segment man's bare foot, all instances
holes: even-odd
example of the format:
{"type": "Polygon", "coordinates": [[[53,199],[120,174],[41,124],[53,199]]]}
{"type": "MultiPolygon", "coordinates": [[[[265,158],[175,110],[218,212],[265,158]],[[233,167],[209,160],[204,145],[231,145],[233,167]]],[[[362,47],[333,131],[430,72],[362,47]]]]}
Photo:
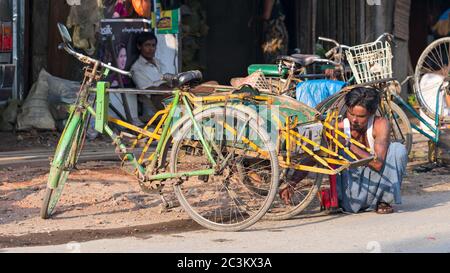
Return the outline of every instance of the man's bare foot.
{"type": "Polygon", "coordinates": [[[376,213],[381,214],[390,214],[394,212],[394,211],[391,205],[387,203],[383,202],[380,202],[377,207],[376,212],[376,213]]]}

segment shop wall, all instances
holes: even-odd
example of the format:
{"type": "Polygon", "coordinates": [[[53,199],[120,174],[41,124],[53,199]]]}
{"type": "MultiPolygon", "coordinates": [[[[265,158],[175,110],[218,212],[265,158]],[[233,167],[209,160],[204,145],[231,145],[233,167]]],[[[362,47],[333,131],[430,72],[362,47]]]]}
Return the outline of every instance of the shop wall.
{"type": "Polygon", "coordinates": [[[258,0],[249,0],[245,1],[239,0],[228,0],[226,1],[205,1],[205,7],[209,31],[206,40],[206,45],[201,51],[207,67],[205,77],[210,80],[214,80],[218,81],[222,84],[229,84],[229,80],[234,77],[239,77],[246,75],[248,65],[257,61],[260,53],[259,42],[258,24],[256,20],[252,23],[250,20],[258,14],[258,0]]]}
{"type": "Polygon", "coordinates": [[[0,18],[5,21],[12,21],[11,14],[10,0],[0,0],[0,18]]]}
{"type": "Polygon", "coordinates": [[[38,78],[39,71],[43,68],[48,69],[48,59],[47,61],[48,53],[47,51],[48,47],[48,34],[49,14],[50,0],[41,0],[38,2],[34,0],[32,8],[31,29],[31,38],[32,42],[31,51],[31,75],[30,77],[32,82],[35,82],[38,78]]]}
{"type": "MultiPolygon", "coordinates": [[[[380,0],[379,5],[369,5],[369,1],[353,0],[308,0],[299,4],[299,14],[304,13],[306,9],[314,15],[305,16],[311,20],[316,24],[300,19],[299,24],[300,28],[307,29],[300,33],[299,40],[308,41],[300,44],[304,52],[313,52],[318,37],[322,36],[334,39],[343,44],[350,45],[355,45],[374,41],[380,35],[386,32],[393,33],[396,37],[396,47],[393,48],[394,58],[393,68],[395,77],[402,81],[410,73],[411,67],[408,49],[409,39],[409,19],[411,0],[380,0]]],[[[404,89],[405,97],[409,91],[404,89]]]]}
{"type": "Polygon", "coordinates": [[[30,70],[30,85],[37,80],[41,69],[45,69],[51,74],[63,78],[73,80],[81,80],[81,75],[80,70],[81,66],[72,58],[64,52],[58,49],[58,45],[61,41],[57,27],[58,22],[65,23],[69,12],[69,7],[65,1],[57,0],[41,0],[37,1],[32,1],[31,12],[30,41],[29,45],[32,53],[30,57],[31,61],[30,70]]]}

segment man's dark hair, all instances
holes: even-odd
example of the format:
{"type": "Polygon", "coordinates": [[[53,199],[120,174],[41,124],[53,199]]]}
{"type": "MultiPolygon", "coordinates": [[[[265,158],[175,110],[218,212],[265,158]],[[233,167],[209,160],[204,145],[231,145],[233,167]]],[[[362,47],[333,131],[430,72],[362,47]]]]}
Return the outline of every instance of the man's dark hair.
{"type": "Polygon", "coordinates": [[[136,42],[138,46],[142,46],[145,42],[151,40],[155,40],[157,44],[158,41],[154,33],[152,32],[142,32],[137,38],[136,42]]]}
{"type": "Polygon", "coordinates": [[[356,106],[360,106],[366,108],[370,114],[375,114],[378,107],[381,101],[380,95],[378,90],[373,88],[361,87],[360,88],[356,88],[347,93],[345,97],[345,104],[348,108],[352,108],[356,106]]]}

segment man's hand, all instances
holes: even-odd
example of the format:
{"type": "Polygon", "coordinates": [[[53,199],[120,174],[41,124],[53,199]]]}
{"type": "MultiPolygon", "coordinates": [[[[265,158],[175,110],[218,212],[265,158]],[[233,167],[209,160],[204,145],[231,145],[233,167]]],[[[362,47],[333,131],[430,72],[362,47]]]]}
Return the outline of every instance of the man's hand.
{"type": "Polygon", "coordinates": [[[157,86],[164,84],[164,83],[168,85],[170,88],[174,87],[177,83],[177,75],[169,73],[167,73],[162,76],[162,80],[158,82],[160,82],[161,83],[157,86]]]}
{"type": "Polygon", "coordinates": [[[291,204],[291,199],[294,193],[293,189],[291,185],[286,185],[286,186],[281,188],[279,191],[280,198],[282,199],[286,206],[291,204]]]}

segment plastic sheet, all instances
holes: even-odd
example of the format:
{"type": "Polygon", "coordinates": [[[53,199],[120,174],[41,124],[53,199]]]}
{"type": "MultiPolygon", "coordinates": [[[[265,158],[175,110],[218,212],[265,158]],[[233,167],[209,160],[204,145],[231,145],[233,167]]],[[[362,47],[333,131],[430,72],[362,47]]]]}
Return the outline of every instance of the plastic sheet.
{"type": "Polygon", "coordinates": [[[330,96],[340,91],[347,83],[341,81],[325,80],[310,80],[308,81],[302,82],[297,85],[296,94],[296,99],[301,102],[313,108],[314,108],[321,102],[330,96]]]}

